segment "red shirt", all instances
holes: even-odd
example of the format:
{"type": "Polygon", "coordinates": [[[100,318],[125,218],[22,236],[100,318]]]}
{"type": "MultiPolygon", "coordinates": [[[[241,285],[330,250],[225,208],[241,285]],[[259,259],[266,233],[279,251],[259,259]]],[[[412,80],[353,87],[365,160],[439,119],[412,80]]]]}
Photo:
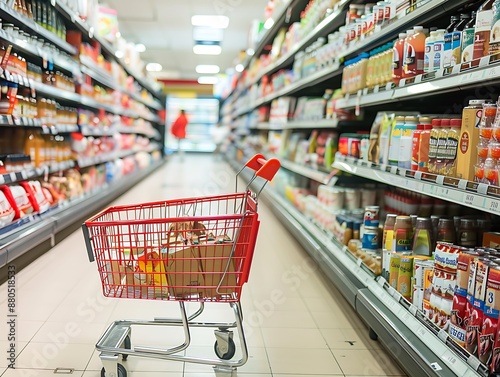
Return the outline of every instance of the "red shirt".
{"type": "Polygon", "coordinates": [[[188,122],[188,120],[185,114],[181,114],[174,122],[171,127],[171,134],[177,138],[182,139],[186,138],[186,130],[188,122]]]}

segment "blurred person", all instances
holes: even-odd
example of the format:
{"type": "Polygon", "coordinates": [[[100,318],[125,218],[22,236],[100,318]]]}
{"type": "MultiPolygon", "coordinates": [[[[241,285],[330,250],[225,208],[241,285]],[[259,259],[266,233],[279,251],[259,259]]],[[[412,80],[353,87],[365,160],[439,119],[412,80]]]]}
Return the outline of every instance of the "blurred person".
{"type": "Polygon", "coordinates": [[[170,132],[177,140],[177,150],[180,155],[182,153],[181,144],[181,140],[182,140],[186,138],[186,131],[188,123],[188,119],[185,113],[185,109],[181,109],[179,114],[178,116],[172,124],[170,132]]]}

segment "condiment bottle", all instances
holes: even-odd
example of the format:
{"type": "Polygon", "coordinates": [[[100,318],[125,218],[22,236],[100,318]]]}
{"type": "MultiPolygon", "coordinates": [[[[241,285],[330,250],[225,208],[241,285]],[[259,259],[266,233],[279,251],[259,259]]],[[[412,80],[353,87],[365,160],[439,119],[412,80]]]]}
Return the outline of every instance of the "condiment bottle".
{"type": "Polygon", "coordinates": [[[430,136],[432,128],[432,122],[430,118],[426,118],[423,125],[423,129],[420,135],[420,139],[418,153],[418,171],[425,172],[429,171],[428,167],[429,163],[429,156],[430,136]]]}
{"type": "Polygon", "coordinates": [[[395,43],[393,49],[393,54],[392,77],[392,81],[397,85],[398,85],[403,76],[404,50],[405,45],[406,33],[400,33],[398,39],[395,43]]]}
{"type": "Polygon", "coordinates": [[[455,243],[456,237],[454,223],[453,219],[445,218],[440,218],[438,223],[437,232],[437,236],[436,241],[439,242],[455,243]]]}
{"type": "Polygon", "coordinates": [[[492,8],[495,0],[486,0],[481,6],[478,10],[476,16],[475,32],[474,41],[474,48],[473,59],[478,59],[488,55],[489,53],[489,46],[493,16],[493,10],[492,8]]]}
{"type": "Polygon", "coordinates": [[[451,120],[449,119],[441,119],[441,127],[438,135],[436,155],[435,173],[437,174],[444,175],[446,165],[447,157],[447,140],[448,134],[450,130],[450,126],[451,120]]]}
{"type": "Polygon", "coordinates": [[[473,247],[477,246],[477,237],[476,220],[469,218],[462,218],[460,221],[459,229],[457,237],[458,245],[466,247],[473,247]]]}
{"type": "Polygon", "coordinates": [[[413,171],[417,171],[418,170],[419,162],[419,151],[420,147],[421,135],[424,130],[424,124],[418,124],[416,130],[414,130],[412,140],[412,145],[411,150],[412,156],[411,161],[411,165],[410,169],[413,171]]]}
{"type": "Polygon", "coordinates": [[[411,251],[412,244],[413,230],[412,221],[410,216],[397,216],[395,223],[394,230],[393,251],[398,252],[406,252],[411,251]]]}
{"type": "Polygon", "coordinates": [[[432,128],[430,134],[429,142],[428,163],[428,171],[431,173],[436,173],[437,151],[439,134],[441,131],[441,119],[434,119],[432,122],[432,128]]]}
{"type": "Polygon", "coordinates": [[[384,223],[383,236],[382,245],[383,249],[392,251],[393,242],[394,236],[394,229],[395,223],[397,216],[396,214],[387,214],[385,224],[384,223]]]}
{"type": "Polygon", "coordinates": [[[413,244],[413,254],[418,255],[431,256],[433,251],[433,245],[432,222],[430,218],[418,217],[415,229],[415,232],[413,244]]]}
{"type": "Polygon", "coordinates": [[[446,160],[445,175],[452,177],[456,177],[456,162],[460,137],[461,128],[462,124],[462,119],[451,119],[450,126],[447,137],[446,154],[446,160]]]}

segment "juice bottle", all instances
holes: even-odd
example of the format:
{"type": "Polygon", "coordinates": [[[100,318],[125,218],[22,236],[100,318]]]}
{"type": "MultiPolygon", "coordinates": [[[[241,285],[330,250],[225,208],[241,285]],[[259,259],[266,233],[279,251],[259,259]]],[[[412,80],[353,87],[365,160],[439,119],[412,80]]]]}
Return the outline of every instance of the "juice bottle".
{"type": "Polygon", "coordinates": [[[412,148],[413,134],[417,127],[418,119],[413,116],[405,116],[405,122],[404,126],[401,131],[398,162],[398,167],[406,169],[410,169],[412,160],[412,148]]]}
{"type": "Polygon", "coordinates": [[[418,123],[416,131],[415,129],[413,133],[412,144],[412,149],[411,147],[412,155],[411,165],[410,169],[413,171],[417,171],[418,169],[419,155],[419,151],[422,131],[424,131],[424,124],[420,123],[418,123]]]}
{"type": "Polygon", "coordinates": [[[451,66],[452,47],[453,31],[455,27],[459,22],[460,21],[460,17],[455,15],[451,17],[451,23],[446,29],[444,36],[444,46],[443,55],[444,53],[443,60],[444,64],[442,65],[445,67],[451,66]]]}
{"type": "Polygon", "coordinates": [[[434,55],[434,44],[436,37],[436,31],[431,31],[429,37],[426,38],[425,46],[424,65],[424,72],[431,72],[433,67],[434,55]]]}
{"type": "Polygon", "coordinates": [[[460,14],[460,21],[455,27],[453,32],[452,41],[452,49],[451,62],[451,66],[453,66],[460,63],[463,32],[466,26],[471,20],[471,14],[460,14]]]}
{"type": "MultiPolygon", "coordinates": [[[[402,71],[401,78],[406,78],[411,77],[407,74],[406,69],[406,65],[407,57],[409,53],[408,51],[410,47],[409,42],[409,41],[413,36],[415,32],[414,29],[409,29],[411,30],[407,30],[406,35],[404,42],[403,53],[401,62],[402,66],[402,71]]],[[[425,41],[424,43],[424,49],[425,47],[425,41]]],[[[410,53],[411,55],[411,50],[410,53]]]]}
{"type": "Polygon", "coordinates": [[[491,30],[493,18],[493,11],[492,7],[495,0],[488,0],[484,2],[478,10],[476,16],[476,20],[474,42],[474,48],[473,59],[478,59],[488,55],[489,53],[489,46],[491,30]]]}
{"type": "Polygon", "coordinates": [[[398,162],[400,149],[401,136],[405,125],[405,116],[397,116],[393,125],[390,141],[388,163],[389,161],[389,165],[398,166],[398,162]]]}
{"type": "Polygon", "coordinates": [[[432,128],[430,134],[429,142],[428,163],[428,171],[431,173],[436,173],[437,148],[438,140],[441,129],[441,119],[434,119],[432,122],[432,128]]]}
{"type": "Polygon", "coordinates": [[[426,41],[428,31],[421,26],[415,26],[414,29],[414,35],[407,39],[407,48],[404,70],[407,77],[412,77],[424,73],[425,39],[426,41]]]}
{"type": "Polygon", "coordinates": [[[432,71],[438,71],[444,69],[444,63],[445,53],[444,49],[445,43],[445,29],[440,29],[436,31],[436,35],[434,45],[434,55],[432,65],[432,71]]]}
{"type": "Polygon", "coordinates": [[[40,150],[40,146],[39,139],[37,135],[38,131],[34,129],[30,129],[25,139],[24,148],[24,154],[29,155],[31,160],[35,167],[40,167],[42,164],[40,150]]]}
{"type": "Polygon", "coordinates": [[[493,4],[492,10],[493,8],[493,15],[491,31],[490,35],[489,54],[491,55],[500,52],[500,1],[498,0],[493,4]]]}
{"type": "Polygon", "coordinates": [[[402,78],[403,70],[404,47],[405,45],[406,33],[400,33],[398,39],[395,43],[393,48],[392,69],[392,80],[397,86],[402,78]]]}

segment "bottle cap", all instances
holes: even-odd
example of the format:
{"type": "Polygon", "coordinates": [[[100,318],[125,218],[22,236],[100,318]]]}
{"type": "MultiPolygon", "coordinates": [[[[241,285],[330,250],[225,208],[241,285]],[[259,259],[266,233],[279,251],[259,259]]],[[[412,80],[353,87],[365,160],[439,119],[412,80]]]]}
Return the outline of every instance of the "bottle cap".
{"type": "Polygon", "coordinates": [[[449,119],[441,119],[441,125],[442,127],[446,127],[450,126],[451,120],[449,119]]]}
{"type": "Polygon", "coordinates": [[[450,123],[450,126],[453,127],[461,127],[462,125],[462,119],[452,119],[450,123]]]}
{"type": "Polygon", "coordinates": [[[441,127],[441,119],[433,119],[432,122],[432,126],[435,127],[441,127]]]}

